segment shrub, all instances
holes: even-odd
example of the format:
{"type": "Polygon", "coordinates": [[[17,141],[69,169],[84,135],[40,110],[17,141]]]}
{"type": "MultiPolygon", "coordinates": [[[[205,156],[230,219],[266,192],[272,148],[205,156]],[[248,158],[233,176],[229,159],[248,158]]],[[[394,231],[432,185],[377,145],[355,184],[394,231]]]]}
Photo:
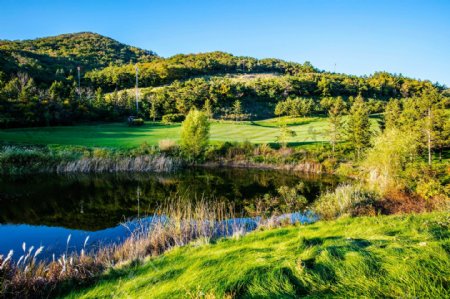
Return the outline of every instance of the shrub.
{"type": "Polygon", "coordinates": [[[303,210],[308,202],[306,198],[301,193],[305,187],[304,183],[302,182],[293,187],[282,186],[277,189],[278,193],[283,202],[283,205],[286,206],[286,213],[294,211],[303,210]]]}
{"type": "Polygon", "coordinates": [[[423,198],[428,200],[432,198],[440,195],[444,193],[443,187],[441,186],[440,182],[432,178],[427,179],[429,180],[422,180],[417,184],[416,189],[417,194],[423,198]]]}
{"type": "Polygon", "coordinates": [[[340,163],[335,172],[335,174],[342,176],[351,177],[355,176],[358,172],[358,171],[352,163],[340,163]]]}
{"type": "Polygon", "coordinates": [[[106,149],[99,148],[95,148],[92,152],[92,157],[95,158],[106,158],[110,157],[111,153],[106,149]]]}
{"type": "Polygon", "coordinates": [[[181,137],[181,147],[184,153],[188,159],[193,160],[198,159],[204,152],[208,145],[209,141],[209,132],[210,126],[207,115],[201,111],[195,110],[191,110],[182,124],[181,137]]]}
{"type": "Polygon", "coordinates": [[[312,99],[296,98],[294,99],[288,99],[284,101],[280,102],[276,105],[274,113],[278,116],[280,115],[299,116],[305,116],[309,114],[312,110],[314,106],[314,102],[312,99]]]}
{"type": "Polygon", "coordinates": [[[332,219],[344,216],[369,215],[375,214],[374,204],[378,200],[378,196],[374,193],[366,191],[359,185],[354,185],[348,184],[337,187],[335,191],[326,193],[319,198],[315,203],[313,209],[322,219],[332,219]]]}
{"type": "Polygon", "coordinates": [[[177,123],[184,121],[186,117],[185,116],[184,114],[167,114],[162,117],[162,123],[166,124],[177,123]]]}
{"type": "Polygon", "coordinates": [[[128,121],[128,125],[131,126],[142,126],[144,124],[144,120],[141,118],[129,118],[128,121]]]}
{"type": "Polygon", "coordinates": [[[416,135],[410,132],[406,132],[396,129],[388,129],[374,139],[374,146],[368,151],[366,159],[363,161],[362,165],[368,174],[368,178],[371,185],[377,188],[381,191],[385,191],[389,188],[402,184],[403,171],[411,161],[411,157],[415,157],[418,145],[416,135]]]}
{"type": "Polygon", "coordinates": [[[264,144],[261,144],[257,147],[256,147],[254,151],[254,155],[258,155],[265,156],[271,155],[273,153],[273,149],[266,143],[262,143],[264,144]]]}
{"type": "Polygon", "coordinates": [[[214,161],[223,157],[227,154],[229,148],[234,147],[233,143],[227,141],[225,142],[220,142],[210,145],[205,152],[205,159],[208,160],[214,161]]]}
{"type": "Polygon", "coordinates": [[[149,155],[153,155],[157,154],[157,149],[156,151],[155,146],[150,145],[146,142],[143,142],[143,143],[139,145],[140,146],[130,151],[130,154],[133,156],[149,155]]]}
{"type": "Polygon", "coordinates": [[[161,152],[171,152],[175,151],[178,147],[175,141],[170,139],[161,139],[163,140],[159,140],[158,145],[161,152]]]}

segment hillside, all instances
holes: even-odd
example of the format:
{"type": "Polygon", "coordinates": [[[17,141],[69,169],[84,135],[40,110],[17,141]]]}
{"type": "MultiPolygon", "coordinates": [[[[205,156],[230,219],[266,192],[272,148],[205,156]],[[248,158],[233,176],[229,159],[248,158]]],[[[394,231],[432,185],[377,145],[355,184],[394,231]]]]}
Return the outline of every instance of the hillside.
{"type": "Polygon", "coordinates": [[[4,40],[0,40],[0,70],[8,74],[15,73],[19,71],[27,72],[33,77],[39,81],[51,81],[59,78],[63,78],[69,74],[74,72],[74,68],[81,66],[84,70],[88,70],[105,67],[109,65],[119,65],[131,62],[145,62],[153,60],[157,55],[153,52],[126,45],[115,40],[95,33],[85,32],[79,33],[67,34],[30,40],[12,41],[4,40]]]}
{"type": "Polygon", "coordinates": [[[330,103],[342,99],[345,103],[344,108],[349,108],[355,97],[362,95],[371,113],[381,113],[388,100],[416,97],[421,95],[425,89],[435,88],[448,98],[449,93],[444,91],[445,87],[426,80],[419,80],[385,72],[377,72],[369,76],[357,76],[323,71],[316,68],[309,62],[299,63],[273,58],[259,59],[217,51],[204,53],[180,54],[165,58],[156,56],[153,52],[126,45],[95,33],[76,33],[23,41],[0,41],[0,128],[70,124],[87,121],[122,121],[128,116],[135,113],[134,92],[119,91],[134,88],[136,81],[135,62],[139,68],[140,105],[138,115],[144,119],[161,119],[166,115],[186,115],[192,108],[207,109],[214,118],[249,120],[269,118],[276,116],[275,109],[280,102],[296,98],[298,104],[306,105],[301,113],[296,110],[293,116],[322,116],[326,114],[330,103]],[[81,66],[81,77],[78,83],[77,66],[81,66]]]}

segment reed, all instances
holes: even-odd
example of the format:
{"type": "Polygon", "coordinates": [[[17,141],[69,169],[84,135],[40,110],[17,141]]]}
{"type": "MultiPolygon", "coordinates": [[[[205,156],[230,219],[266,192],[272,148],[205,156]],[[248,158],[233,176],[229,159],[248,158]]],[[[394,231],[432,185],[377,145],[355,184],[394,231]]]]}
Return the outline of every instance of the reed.
{"type": "MultiPolygon", "coordinates": [[[[216,238],[227,237],[238,238],[248,232],[258,228],[271,228],[294,222],[301,221],[301,218],[290,215],[273,216],[269,217],[240,218],[235,214],[233,205],[223,202],[209,202],[203,199],[193,202],[178,199],[167,201],[159,207],[153,215],[142,220],[138,220],[138,225],[132,229],[130,222],[122,224],[130,229],[131,234],[124,242],[101,247],[95,250],[87,250],[89,238],[85,240],[83,248],[76,252],[69,253],[67,249],[64,254],[49,261],[43,261],[38,259],[44,248],[27,247],[25,242],[22,247],[23,252],[17,261],[13,251],[5,257],[0,256],[0,297],[29,298],[37,298],[61,295],[75,285],[86,284],[94,281],[104,272],[117,266],[143,260],[150,256],[157,256],[174,247],[183,246],[195,241],[208,242],[216,238]]],[[[69,249],[71,238],[69,234],[66,245],[69,249]]]]}

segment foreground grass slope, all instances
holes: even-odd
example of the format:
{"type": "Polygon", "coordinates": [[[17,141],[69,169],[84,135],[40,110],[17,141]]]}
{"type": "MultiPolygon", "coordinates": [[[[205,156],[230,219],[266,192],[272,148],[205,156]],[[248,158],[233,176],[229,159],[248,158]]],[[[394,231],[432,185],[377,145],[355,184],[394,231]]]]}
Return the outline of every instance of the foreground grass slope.
{"type": "Polygon", "coordinates": [[[435,213],[421,215],[351,218],[328,222],[320,222],[311,225],[289,227],[252,233],[240,239],[223,239],[213,244],[195,245],[175,249],[159,257],[154,258],[141,265],[128,266],[108,273],[94,287],[69,294],[68,298],[200,298],[245,297],[268,298],[278,297],[285,298],[304,296],[312,298],[321,297],[335,297],[342,298],[355,297],[448,298],[450,285],[450,234],[449,230],[450,218],[448,214],[435,213]]]}

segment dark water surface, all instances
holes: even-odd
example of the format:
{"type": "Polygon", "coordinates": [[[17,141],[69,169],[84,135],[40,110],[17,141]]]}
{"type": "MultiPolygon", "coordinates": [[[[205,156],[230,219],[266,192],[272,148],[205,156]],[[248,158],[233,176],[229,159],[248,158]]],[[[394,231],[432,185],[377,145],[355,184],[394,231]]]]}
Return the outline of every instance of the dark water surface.
{"type": "Polygon", "coordinates": [[[23,241],[29,247],[45,246],[44,252],[48,255],[54,253],[58,255],[67,250],[81,249],[87,236],[91,247],[120,241],[129,234],[129,228],[120,224],[132,219],[147,217],[153,214],[156,208],[168,200],[182,198],[186,200],[225,201],[230,203],[235,207],[236,217],[248,217],[256,201],[269,195],[276,196],[278,188],[282,186],[294,187],[302,181],[302,188],[298,191],[310,201],[314,201],[319,193],[336,187],[339,182],[338,178],[331,176],[323,176],[271,170],[239,169],[195,169],[166,174],[91,174],[49,175],[43,174],[24,176],[0,177],[0,254],[7,254],[11,248],[20,256],[23,241]],[[68,235],[71,241],[67,244],[68,235]]]}

